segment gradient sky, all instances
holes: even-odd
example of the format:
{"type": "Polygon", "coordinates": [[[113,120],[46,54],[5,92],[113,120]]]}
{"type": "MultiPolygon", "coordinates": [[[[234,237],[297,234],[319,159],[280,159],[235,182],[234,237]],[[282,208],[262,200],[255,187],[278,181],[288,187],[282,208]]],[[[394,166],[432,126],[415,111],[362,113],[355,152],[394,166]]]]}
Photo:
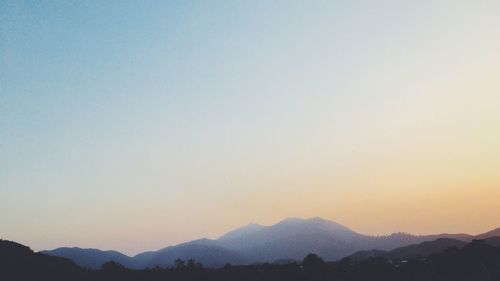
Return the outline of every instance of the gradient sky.
{"type": "Polygon", "coordinates": [[[113,1],[0,1],[0,237],[24,243],[37,250],[65,246],[76,246],[118,250],[131,254],[202,237],[214,238],[233,228],[250,223],[272,224],[288,216],[322,216],[367,234],[384,234],[396,231],[416,233],[459,232],[480,233],[500,226],[500,1],[113,1]]]}

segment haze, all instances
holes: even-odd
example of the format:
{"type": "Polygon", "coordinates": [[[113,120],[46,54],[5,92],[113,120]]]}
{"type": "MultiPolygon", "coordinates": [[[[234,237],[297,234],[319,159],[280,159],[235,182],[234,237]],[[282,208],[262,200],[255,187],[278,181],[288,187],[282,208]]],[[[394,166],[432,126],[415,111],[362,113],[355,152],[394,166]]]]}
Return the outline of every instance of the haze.
{"type": "Polygon", "coordinates": [[[213,237],[250,222],[270,224],[288,216],[329,218],[366,234],[384,234],[399,230],[419,234],[447,232],[479,233],[500,226],[500,1],[190,1],[0,2],[0,237],[30,245],[36,250],[67,246],[115,249],[131,254],[201,237],[213,237]]]}

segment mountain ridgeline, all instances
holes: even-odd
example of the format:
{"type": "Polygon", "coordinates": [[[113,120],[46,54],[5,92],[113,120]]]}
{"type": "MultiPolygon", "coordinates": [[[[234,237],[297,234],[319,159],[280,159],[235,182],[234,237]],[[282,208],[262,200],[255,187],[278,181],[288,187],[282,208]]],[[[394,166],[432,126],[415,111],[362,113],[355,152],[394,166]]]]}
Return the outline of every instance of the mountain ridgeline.
{"type": "Polygon", "coordinates": [[[386,252],[380,256],[367,256],[355,260],[353,256],[332,262],[327,262],[315,254],[308,254],[300,261],[280,261],[280,263],[266,263],[247,265],[229,265],[219,268],[206,268],[197,261],[176,259],[174,266],[142,269],[129,269],[117,262],[109,261],[96,270],[81,268],[68,259],[33,252],[27,247],[11,241],[0,240],[0,280],[17,281],[29,281],[33,280],[44,281],[159,281],[163,280],[182,281],[231,281],[236,280],[259,281],[370,281],[374,280],[395,281],[500,281],[500,237],[492,237],[481,240],[475,240],[454,246],[457,240],[444,238],[396,249],[386,252]]]}
{"type": "Polygon", "coordinates": [[[319,218],[304,219],[294,218],[289,218],[271,226],[263,226],[255,224],[251,224],[229,232],[217,239],[200,239],[164,248],[157,251],[144,252],[132,257],[127,256],[115,251],[103,251],[95,249],[67,248],[61,248],[41,252],[48,255],[69,258],[80,266],[96,269],[100,268],[103,263],[112,260],[132,269],[172,266],[176,259],[188,260],[193,259],[208,267],[221,267],[227,264],[242,265],[290,260],[300,260],[309,253],[315,253],[328,261],[333,261],[352,255],[356,259],[364,257],[376,257],[380,255],[387,257],[396,256],[391,250],[415,244],[442,239],[450,239],[440,241],[441,248],[448,246],[460,246],[475,239],[483,239],[489,237],[500,236],[500,228],[481,235],[475,236],[464,234],[444,234],[419,236],[403,233],[397,233],[385,236],[373,236],[357,233],[344,226],[337,223],[319,218]]]}

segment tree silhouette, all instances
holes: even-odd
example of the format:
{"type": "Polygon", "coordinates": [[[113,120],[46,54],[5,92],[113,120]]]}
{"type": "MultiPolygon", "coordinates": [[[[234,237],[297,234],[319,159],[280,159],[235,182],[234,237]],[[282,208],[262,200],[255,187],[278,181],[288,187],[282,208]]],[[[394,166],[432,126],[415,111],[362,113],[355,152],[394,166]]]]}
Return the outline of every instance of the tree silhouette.
{"type": "Polygon", "coordinates": [[[303,259],[302,264],[303,270],[307,277],[313,280],[320,280],[325,279],[325,263],[323,259],[317,255],[312,253],[310,253],[303,259]]]}
{"type": "Polygon", "coordinates": [[[117,262],[113,261],[108,261],[101,266],[101,270],[105,271],[114,272],[123,271],[127,269],[121,264],[117,262]]]}
{"type": "Polygon", "coordinates": [[[324,260],[320,257],[317,255],[313,253],[310,253],[303,259],[302,264],[305,272],[306,271],[313,271],[318,269],[324,266],[325,264],[324,260]]]}
{"type": "Polygon", "coordinates": [[[186,267],[185,262],[185,261],[179,258],[177,258],[174,262],[174,268],[177,269],[184,269],[186,267]]]}
{"type": "Polygon", "coordinates": [[[186,268],[189,269],[198,269],[203,268],[203,265],[201,263],[197,262],[193,259],[189,259],[186,264],[186,268]]]}

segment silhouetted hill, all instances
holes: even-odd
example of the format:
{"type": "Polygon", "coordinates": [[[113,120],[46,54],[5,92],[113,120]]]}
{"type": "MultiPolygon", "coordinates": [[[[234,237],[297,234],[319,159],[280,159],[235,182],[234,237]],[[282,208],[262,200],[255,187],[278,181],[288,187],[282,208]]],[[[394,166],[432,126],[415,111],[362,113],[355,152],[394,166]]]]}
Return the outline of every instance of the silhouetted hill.
{"type": "Polygon", "coordinates": [[[72,260],[80,266],[94,269],[98,269],[106,262],[110,261],[114,261],[119,263],[129,268],[137,268],[134,260],[130,257],[116,251],[104,251],[96,249],[84,249],[76,247],[69,248],[67,247],[63,247],[48,251],[42,251],[40,252],[48,255],[55,256],[64,257],[72,260]]]}
{"type": "Polygon", "coordinates": [[[468,243],[463,241],[454,239],[445,238],[441,238],[434,241],[429,241],[407,246],[394,249],[390,251],[377,250],[361,251],[357,252],[349,257],[356,261],[363,260],[370,258],[384,258],[390,260],[405,260],[413,258],[422,257],[426,257],[436,253],[439,253],[448,248],[452,247],[456,247],[460,248],[466,245],[468,243]]]}
{"type": "Polygon", "coordinates": [[[490,237],[483,240],[485,243],[494,247],[500,247],[500,236],[496,237],[490,237]]]}
{"type": "Polygon", "coordinates": [[[487,244],[495,247],[500,246],[500,236],[496,237],[494,235],[500,235],[500,228],[481,234],[475,236],[466,234],[441,234],[437,235],[415,236],[417,240],[439,238],[433,241],[428,241],[403,247],[399,247],[389,251],[383,250],[380,247],[375,249],[369,250],[359,251],[349,256],[351,258],[358,261],[372,257],[380,257],[391,260],[398,260],[429,256],[429,255],[441,252],[446,249],[452,247],[461,248],[469,242],[476,240],[481,240],[487,244]],[[448,237],[446,238],[440,238],[441,237],[448,237]]]}
{"type": "Polygon", "coordinates": [[[17,243],[5,240],[0,240],[0,279],[5,281],[44,280],[77,280],[77,276],[80,274],[81,270],[73,261],[63,258],[50,256],[39,253],[34,253],[30,248],[17,243]]]}

